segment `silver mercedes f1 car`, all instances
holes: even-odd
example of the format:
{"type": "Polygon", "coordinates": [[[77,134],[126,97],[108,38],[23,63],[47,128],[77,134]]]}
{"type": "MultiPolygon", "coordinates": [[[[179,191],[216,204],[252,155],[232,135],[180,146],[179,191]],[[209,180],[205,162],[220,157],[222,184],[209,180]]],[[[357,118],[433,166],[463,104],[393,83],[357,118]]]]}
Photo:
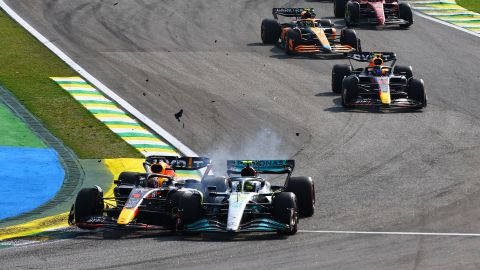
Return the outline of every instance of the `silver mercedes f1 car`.
{"type": "Polygon", "coordinates": [[[314,215],[315,193],[314,184],[311,177],[291,177],[295,164],[294,160],[227,160],[228,177],[220,177],[206,174],[202,180],[202,192],[204,199],[200,209],[196,208],[198,204],[194,202],[184,202],[180,211],[184,217],[188,212],[189,221],[196,220],[188,223],[183,222],[183,231],[188,233],[213,232],[241,233],[246,232],[277,232],[278,234],[289,235],[295,234],[297,230],[299,217],[308,217],[314,215]],[[283,186],[274,186],[262,175],[279,175],[282,174],[287,175],[283,186]]]}

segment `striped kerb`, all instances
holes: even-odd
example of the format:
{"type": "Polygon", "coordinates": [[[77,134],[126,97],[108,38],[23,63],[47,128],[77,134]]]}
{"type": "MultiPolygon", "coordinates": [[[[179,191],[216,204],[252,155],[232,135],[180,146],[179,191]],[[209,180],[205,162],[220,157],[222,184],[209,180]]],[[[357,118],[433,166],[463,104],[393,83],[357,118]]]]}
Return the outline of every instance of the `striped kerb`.
{"type": "Polygon", "coordinates": [[[134,147],[145,156],[156,155],[181,155],[174,148],[165,142],[158,136],[151,132],[135,119],[127,113],[114,102],[102,94],[80,77],[50,77],[71,95],[92,114],[112,131],[128,143],[134,147]]]}
{"type": "Polygon", "coordinates": [[[439,19],[461,27],[480,34],[480,14],[470,11],[460,6],[453,0],[431,1],[426,1],[420,0],[418,1],[409,1],[413,6],[413,8],[426,14],[439,19]]]}

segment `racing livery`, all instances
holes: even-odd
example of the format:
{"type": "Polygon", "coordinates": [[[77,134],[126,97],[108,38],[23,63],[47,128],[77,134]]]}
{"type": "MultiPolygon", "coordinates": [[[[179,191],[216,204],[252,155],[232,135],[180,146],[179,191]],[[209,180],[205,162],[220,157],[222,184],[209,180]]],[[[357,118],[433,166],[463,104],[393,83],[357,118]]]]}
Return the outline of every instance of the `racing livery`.
{"type": "Polygon", "coordinates": [[[280,39],[280,46],[284,48],[286,54],[291,55],[299,53],[327,54],[340,54],[357,51],[361,51],[361,45],[355,31],[351,29],[342,29],[339,35],[334,25],[329,19],[315,19],[315,13],[313,8],[273,8],[272,12],[275,19],[264,19],[261,24],[261,38],[263,43],[268,44],[277,44],[280,39]],[[278,22],[278,16],[291,17],[295,17],[294,21],[283,23],[278,22]],[[302,16],[306,14],[309,16],[302,16]]]}
{"type": "Polygon", "coordinates": [[[118,229],[164,229],[175,230],[180,214],[178,210],[183,200],[195,199],[202,200],[202,195],[200,191],[200,180],[192,179],[177,179],[175,171],[180,170],[196,170],[207,167],[207,172],[211,161],[203,157],[184,157],[168,156],[164,157],[156,156],[149,156],[143,164],[147,173],[125,172],[121,173],[115,182],[114,197],[104,197],[100,187],[84,188],[78,194],[69,214],[69,224],[84,229],[92,229],[103,227],[118,229]]]}
{"type": "Polygon", "coordinates": [[[413,16],[411,8],[409,4],[405,2],[398,2],[398,0],[334,0],[334,13],[336,18],[344,17],[347,26],[353,26],[359,24],[371,24],[379,26],[390,24],[396,24],[403,28],[409,28],[413,23],[413,16]]]}
{"type": "MultiPolygon", "coordinates": [[[[315,195],[314,184],[311,177],[291,177],[295,163],[293,160],[256,160],[252,161],[236,160],[227,160],[228,177],[207,176],[203,179],[202,183],[205,200],[195,222],[184,223],[183,231],[191,233],[210,232],[240,233],[247,232],[277,232],[278,234],[291,235],[297,232],[299,216],[307,217],[313,215],[314,211],[315,195]],[[286,180],[283,186],[274,186],[268,181],[256,174],[273,175],[286,174],[286,180]],[[245,170],[252,172],[245,174],[245,170]]],[[[183,211],[188,211],[184,207],[183,211]]]]}
{"type": "Polygon", "coordinates": [[[364,68],[354,69],[352,64],[348,65],[335,64],[332,70],[332,91],[336,93],[341,93],[342,99],[342,106],[349,108],[350,107],[372,106],[380,108],[405,108],[420,109],[427,106],[427,96],[424,87],[423,80],[413,77],[412,66],[405,66],[395,65],[396,59],[395,53],[389,52],[364,52],[360,53],[351,53],[347,54],[347,58],[362,62],[369,62],[368,66],[364,68]],[[392,62],[390,66],[384,65],[384,62],[392,62]]]}

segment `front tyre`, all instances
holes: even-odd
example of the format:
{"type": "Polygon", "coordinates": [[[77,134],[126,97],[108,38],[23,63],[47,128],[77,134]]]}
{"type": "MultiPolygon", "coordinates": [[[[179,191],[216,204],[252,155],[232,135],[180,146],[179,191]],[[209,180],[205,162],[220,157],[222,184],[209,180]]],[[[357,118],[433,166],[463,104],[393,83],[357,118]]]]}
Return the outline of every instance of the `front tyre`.
{"type": "Polygon", "coordinates": [[[288,55],[296,55],[295,48],[299,43],[300,39],[300,34],[298,31],[291,29],[289,29],[286,34],[285,41],[285,53],[288,55]]]}
{"type": "Polygon", "coordinates": [[[341,93],[342,85],[343,78],[350,75],[352,73],[352,69],[351,66],[347,65],[339,64],[335,64],[332,70],[332,92],[337,93],[341,93]]]}
{"type": "Polygon", "coordinates": [[[424,84],[423,80],[415,78],[411,78],[408,82],[407,91],[408,98],[409,98],[420,103],[422,105],[419,107],[426,107],[427,105],[427,98],[426,93],[424,88],[424,84]]]}
{"type": "Polygon", "coordinates": [[[402,3],[399,3],[399,18],[404,20],[408,23],[404,24],[403,24],[398,25],[402,28],[409,28],[413,23],[413,17],[412,10],[410,4],[404,2],[400,2],[402,3]]]}
{"type": "Polygon", "coordinates": [[[296,196],[298,204],[299,215],[302,217],[309,217],[314,214],[315,206],[314,208],[315,200],[315,190],[313,181],[311,177],[290,177],[287,184],[286,191],[294,193],[296,196]]]}
{"type": "Polygon", "coordinates": [[[356,25],[359,19],[360,15],[360,7],[359,3],[355,2],[349,2],[346,7],[345,18],[345,20],[347,27],[351,27],[356,25]]]}
{"type": "Polygon", "coordinates": [[[275,220],[281,223],[285,224],[289,224],[289,229],[286,231],[279,231],[278,234],[288,235],[292,235],[296,233],[298,229],[298,211],[296,197],[294,193],[290,192],[282,192],[274,197],[273,202],[273,216],[275,220]]]}
{"type": "Polygon", "coordinates": [[[352,29],[343,29],[341,32],[340,39],[340,43],[343,45],[348,45],[355,49],[357,51],[361,51],[360,40],[357,38],[356,31],[352,29]]]}
{"type": "Polygon", "coordinates": [[[104,208],[103,193],[97,188],[83,188],[78,194],[76,198],[74,206],[73,205],[74,211],[74,215],[75,223],[82,222],[86,222],[90,217],[95,216],[102,216],[104,208]]]}
{"type": "Polygon", "coordinates": [[[345,8],[348,1],[346,0],[335,0],[333,1],[334,7],[334,15],[336,18],[340,18],[344,17],[345,13],[345,8]]]}
{"type": "Polygon", "coordinates": [[[354,76],[345,77],[342,83],[342,106],[346,108],[350,108],[353,107],[354,102],[357,100],[359,92],[358,87],[358,79],[354,76]]]}

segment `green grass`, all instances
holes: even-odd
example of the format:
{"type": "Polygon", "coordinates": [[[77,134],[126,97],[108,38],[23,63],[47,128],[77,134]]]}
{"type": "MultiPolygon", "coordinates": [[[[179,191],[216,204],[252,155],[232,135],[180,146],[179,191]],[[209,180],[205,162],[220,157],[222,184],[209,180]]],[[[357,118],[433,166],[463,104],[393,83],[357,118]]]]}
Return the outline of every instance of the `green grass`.
{"type": "Polygon", "coordinates": [[[480,13],[480,0],[456,0],[457,4],[471,11],[473,11],[479,13],[480,13]]]}
{"type": "Polygon", "coordinates": [[[60,139],[82,159],[97,158],[143,157],[138,151],[120,138],[94,117],[65,91],[60,88],[56,83],[48,78],[52,76],[78,76],[75,72],[2,11],[0,9],[0,84],[13,93],[31,113],[35,115],[54,135],[60,139]]]}

